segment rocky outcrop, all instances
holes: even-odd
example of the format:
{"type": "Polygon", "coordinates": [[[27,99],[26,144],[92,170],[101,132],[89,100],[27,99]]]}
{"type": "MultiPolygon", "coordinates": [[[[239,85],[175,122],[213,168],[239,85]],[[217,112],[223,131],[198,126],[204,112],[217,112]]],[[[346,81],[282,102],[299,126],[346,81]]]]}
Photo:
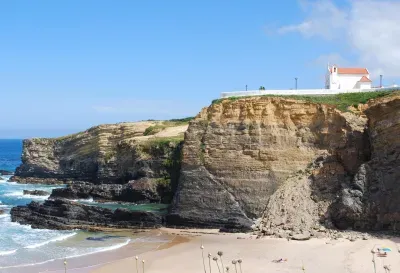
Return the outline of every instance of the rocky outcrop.
{"type": "Polygon", "coordinates": [[[179,186],[168,221],[171,225],[182,225],[222,227],[234,221],[243,228],[249,228],[253,219],[266,215],[265,223],[271,227],[281,225],[294,226],[298,222],[306,221],[311,226],[319,220],[312,216],[302,219],[291,215],[299,210],[291,207],[289,202],[285,205],[287,198],[294,198],[300,205],[304,196],[312,202],[310,194],[316,191],[317,205],[305,204],[301,212],[304,216],[319,214],[333,202],[342,182],[353,176],[369,156],[368,136],[365,130],[366,118],[348,113],[343,113],[332,106],[315,104],[297,100],[268,97],[254,97],[236,100],[224,100],[205,109],[192,121],[186,133],[179,186]],[[308,177],[304,177],[304,191],[291,176],[306,169],[319,157],[323,157],[310,178],[313,182],[311,186],[308,177]],[[287,207],[290,212],[282,208],[287,207]],[[282,218],[282,213],[287,215],[282,218]]]}
{"type": "Polygon", "coordinates": [[[100,202],[113,201],[117,201],[139,203],[144,203],[148,202],[153,203],[159,203],[163,201],[166,201],[161,198],[172,194],[165,184],[161,183],[156,179],[142,178],[135,181],[131,181],[124,185],[118,184],[106,184],[98,185],[90,183],[73,183],[64,188],[53,189],[50,198],[83,199],[87,199],[92,198],[96,201],[100,202]]]}
{"type": "Polygon", "coordinates": [[[0,175],[13,175],[14,173],[15,172],[4,170],[0,170],[0,175]]]}
{"type": "Polygon", "coordinates": [[[46,196],[50,195],[50,193],[46,191],[40,190],[23,190],[23,194],[26,195],[44,196],[46,196]]]}
{"type": "Polygon", "coordinates": [[[4,210],[0,209],[0,215],[5,214],[7,212],[4,210]]]}
{"type": "Polygon", "coordinates": [[[372,230],[400,230],[400,187],[398,182],[400,181],[400,139],[398,136],[400,133],[400,96],[394,96],[377,100],[369,104],[365,112],[368,118],[368,125],[369,139],[371,147],[371,159],[361,166],[356,174],[351,180],[344,184],[341,193],[341,197],[333,204],[331,209],[333,220],[337,227],[344,229],[349,228],[372,230]]]}
{"type": "Polygon", "coordinates": [[[22,183],[46,183],[50,184],[71,183],[78,181],[85,181],[97,184],[122,184],[142,178],[172,180],[176,181],[179,174],[180,149],[183,138],[183,133],[187,127],[184,122],[178,121],[161,122],[157,121],[150,121],[146,122],[124,123],[97,126],[76,134],[58,138],[40,138],[24,140],[23,145],[22,164],[17,169],[15,175],[11,180],[22,183]]]}
{"type": "Polygon", "coordinates": [[[111,228],[130,228],[134,227],[147,228],[153,228],[160,227],[163,222],[163,216],[149,212],[137,211],[133,211],[125,209],[117,209],[113,211],[109,209],[99,207],[83,205],[78,203],[60,199],[55,200],[47,200],[42,204],[36,202],[32,202],[26,206],[21,206],[13,207],[11,211],[11,218],[13,222],[18,222],[22,224],[29,224],[32,228],[55,229],[63,230],[68,229],[83,229],[85,230],[111,228]]]}

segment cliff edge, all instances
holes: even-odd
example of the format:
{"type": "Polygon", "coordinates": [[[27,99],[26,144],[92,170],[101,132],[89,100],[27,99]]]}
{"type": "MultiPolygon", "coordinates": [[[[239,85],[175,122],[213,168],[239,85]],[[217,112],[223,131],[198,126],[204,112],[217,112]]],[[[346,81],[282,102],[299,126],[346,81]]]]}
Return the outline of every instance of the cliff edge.
{"type": "Polygon", "coordinates": [[[231,227],[248,230],[256,218],[254,227],[265,234],[294,234],[318,229],[322,226],[344,228],[351,227],[369,229],[377,225],[383,228],[394,228],[400,206],[395,196],[400,189],[395,183],[399,176],[398,142],[395,138],[399,132],[400,110],[398,95],[376,100],[369,105],[358,105],[359,113],[339,111],[335,105],[313,103],[302,100],[274,97],[254,97],[219,101],[204,109],[191,123],[185,135],[180,179],[168,223],[172,225],[215,227],[231,227]]]}
{"type": "Polygon", "coordinates": [[[70,181],[82,181],[91,182],[95,184],[111,183],[124,184],[131,180],[146,178],[157,179],[161,183],[171,179],[171,176],[179,175],[179,167],[174,164],[180,160],[180,151],[183,139],[183,133],[187,130],[187,120],[177,120],[175,121],[150,121],[102,125],[91,128],[83,132],[59,138],[41,138],[27,139],[23,141],[22,163],[17,169],[11,180],[26,183],[66,183],[70,181]]]}

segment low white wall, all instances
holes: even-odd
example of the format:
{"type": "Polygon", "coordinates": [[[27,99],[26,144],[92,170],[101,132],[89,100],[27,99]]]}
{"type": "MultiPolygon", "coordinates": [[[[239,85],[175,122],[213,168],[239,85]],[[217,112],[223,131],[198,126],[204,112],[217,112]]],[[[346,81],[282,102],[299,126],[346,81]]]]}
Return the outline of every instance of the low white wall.
{"type": "Polygon", "coordinates": [[[400,90],[400,87],[390,87],[386,88],[382,88],[362,89],[346,89],[348,90],[340,89],[308,89],[286,90],[253,90],[245,91],[229,92],[225,92],[221,93],[221,98],[235,97],[248,96],[273,95],[329,95],[343,93],[371,92],[378,91],[395,91],[400,90]]]}

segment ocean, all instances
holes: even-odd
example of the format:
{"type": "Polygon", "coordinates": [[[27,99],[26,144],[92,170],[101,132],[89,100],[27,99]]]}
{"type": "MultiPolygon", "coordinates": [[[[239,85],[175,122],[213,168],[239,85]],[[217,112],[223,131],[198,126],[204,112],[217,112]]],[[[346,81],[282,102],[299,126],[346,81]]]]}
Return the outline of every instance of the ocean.
{"type": "MultiPolygon", "coordinates": [[[[44,190],[50,193],[56,186],[41,185],[19,184],[7,181],[11,176],[4,175],[0,177],[0,210],[5,211],[0,216],[0,272],[29,272],[28,267],[36,265],[42,265],[59,260],[62,261],[66,258],[71,259],[82,256],[114,250],[130,244],[142,242],[143,240],[155,243],[163,243],[166,239],[161,237],[157,238],[153,238],[127,234],[119,235],[99,232],[93,233],[76,230],[72,231],[63,231],[39,229],[33,229],[28,225],[22,225],[11,222],[10,211],[13,206],[24,205],[34,201],[42,202],[50,196],[38,196],[24,195],[22,190],[34,190],[32,189],[44,190]]],[[[20,159],[22,150],[22,140],[0,140],[0,170],[15,171],[15,168],[21,163],[20,159]]],[[[91,200],[83,200],[81,202],[93,205],[98,205],[91,200]]],[[[115,207],[120,206],[117,204],[98,204],[102,206],[115,207]]],[[[150,210],[153,208],[150,204],[142,208],[150,210]]],[[[134,208],[139,209],[139,205],[134,208]]]]}

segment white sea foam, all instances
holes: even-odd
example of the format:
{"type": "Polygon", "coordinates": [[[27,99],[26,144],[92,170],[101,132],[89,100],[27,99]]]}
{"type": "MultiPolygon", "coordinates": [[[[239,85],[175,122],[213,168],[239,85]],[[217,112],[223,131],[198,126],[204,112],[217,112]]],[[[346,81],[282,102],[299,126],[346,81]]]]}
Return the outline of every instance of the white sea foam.
{"type": "Polygon", "coordinates": [[[9,251],[0,251],[0,256],[5,256],[14,254],[17,250],[13,250],[9,251]]]}
{"type": "Polygon", "coordinates": [[[44,196],[28,195],[23,195],[22,199],[23,198],[38,199],[45,200],[49,198],[51,196],[49,195],[44,196]]]}
{"type": "Polygon", "coordinates": [[[45,200],[49,198],[51,196],[49,195],[43,196],[31,195],[27,194],[23,194],[23,191],[14,191],[12,192],[11,192],[3,194],[3,196],[12,197],[16,197],[18,199],[36,199],[45,200]]]}
{"type": "Polygon", "coordinates": [[[118,244],[106,247],[101,248],[97,248],[93,251],[92,252],[84,253],[80,255],[75,255],[67,257],[68,259],[73,258],[89,255],[90,255],[103,252],[114,250],[118,249],[129,244],[131,240],[132,239],[127,239],[125,242],[118,244]]]}
{"type": "Polygon", "coordinates": [[[48,244],[54,242],[58,241],[62,241],[73,236],[77,234],[78,233],[71,233],[73,234],[68,234],[54,238],[50,240],[43,242],[39,243],[24,247],[24,248],[28,249],[32,249],[40,247],[48,244]]]}
{"type": "Polygon", "coordinates": [[[0,216],[0,220],[2,218],[6,218],[10,216],[7,214],[3,214],[1,215],[0,216]]]}
{"type": "Polygon", "coordinates": [[[86,199],[74,199],[70,201],[77,202],[82,202],[93,203],[94,202],[93,198],[90,198],[86,199]]]}
{"type": "MultiPolygon", "coordinates": [[[[125,242],[111,246],[102,248],[99,248],[91,252],[80,254],[82,255],[76,255],[65,257],[68,259],[80,257],[108,251],[115,250],[127,245],[130,243],[131,239],[129,239],[125,241],[125,242]]],[[[9,266],[3,267],[0,266],[0,269],[6,269],[15,268],[32,266],[45,264],[49,262],[55,261],[58,259],[50,259],[42,262],[26,264],[9,266]]]]}
{"type": "Polygon", "coordinates": [[[3,196],[9,196],[7,197],[14,196],[23,196],[23,192],[21,191],[15,191],[11,192],[3,194],[3,196]]]}

